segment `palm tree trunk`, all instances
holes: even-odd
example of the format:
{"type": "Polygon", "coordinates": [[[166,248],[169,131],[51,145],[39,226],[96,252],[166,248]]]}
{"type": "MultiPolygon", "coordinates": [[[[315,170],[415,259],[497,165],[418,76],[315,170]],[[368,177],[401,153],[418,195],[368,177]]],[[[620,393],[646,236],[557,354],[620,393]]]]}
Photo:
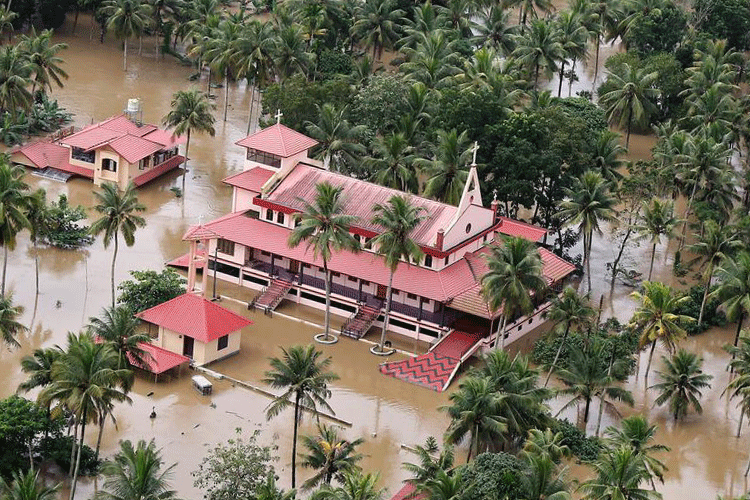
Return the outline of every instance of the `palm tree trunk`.
{"type": "Polygon", "coordinates": [[[646,384],[647,386],[648,377],[653,355],[655,348],[656,344],[656,340],[653,340],[649,356],[645,373],[645,378],[646,384]]]}
{"type": "Polygon", "coordinates": [[[750,472],[750,460],[749,458],[748,463],[744,476],[747,477],[750,472]]]}
{"type": "Polygon", "coordinates": [[[546,388],[550,379],[551,375],[553,372],[559,359],[561,352],[566,340],[569,333],[570,324],[568,323],[565,330],[562,340],[556,354],[545,381],[544,386],[546,388]]]}
{"type": "Polygon", "coordinates": [[[118,251],[118,233],[119,232],[115,231],[114,238],[114,248],[112,261],[111,266],[111,289],[112,307],[115,308],[115,264],[118,251]]]}
{"type": "Polygon", "coordinates": [[[81,425],[81,433],[80,442],[78,447],[75,466],[74,473],[72,481],[70,495],[69,500],[74,500],[77,483],[77,481],[80,465],[81,451],[84,444],[85,430],[87,414],[87,409],[84,407],[83,417],[81,425]]]}
{"type": "MultiPolygon", "coordinates": [[[[737,325],[736,333],[733,346],[737,347],[742,328],[744,320],[744,311],[741,310],[737,325]]],[[[734,373],[733,372],[733,368],[730,363],[730,374],[734,373]]],[[[735,354],[733,351],[732,358],[732,362],[735,358],[735,354]]]]}
{"type": "Polygon", "coordinates": [[[80,11],[78,5],[78,3],[75,4],[76,7],[74,19],[74,23],[72,29],[72,35],[75,35],[75,32],[79,16],[80,11]]]}
{"type": "Polygon", "coordinates": [[[650,261],[650,265],[648,277],[648,281],[651,281],[652,274],[654,261],[655,256],[656,242],[654,242],[652,246],[652,253],[650,261]]]}
{"type": "Polygon", "coordinates": [[[255,78],[254,76],[251,86],[250,108],[247,128],[246,135],[250,135],[251,127],[252,123],[253,111],[255,100],[255,78]]]}
{"type": "Polygon", "coordinates": [[[629,225],[619,249],[618,254],[612,265],[612,282],[613,286],[616,278],[620,260],[621,260],[627,242],[633,231],[633,225],[629,223],[629,225]]]}
{"type": "Polygon", "coordinates": [[[561,96],[561,92],[563,83],[564,75],[565,61],[564,59],[561,63],[560,71],[559,76],[558,97],[559,99],[561,96]]]}
{"type": "Polygon", "coordinates": [[[34,239],[33,245],[34,249],[35,269],[35,287],[36,285],[35,293],[38,297],[39,291],[39,268],[38,249],[36,239],[34,239]]]}
{"type": "Polygon", "coordinates": [[[678,249],[678,250],[682,250],[686,236],[686,230],[688,222],[688,218],[691,210],[692,204],[697,188],[699,179],[695,179],[694,185],[686,207],[683,225],[680,243],[678,249]]]}
{"type": "Polygon", "coordinates": [[[139,38],[139,49],[138,53],[139,57],[142,56],[142,35],[140,35],[139,38]]]}
{"type": "MultiPolygon", "coordinates": [[[[603,388],[600,397],[600,404],[598,416],[596,429],[595,434],[598,438],[600,434],[601,424],[605,402],[605,391],[603,388]]],[[[610,359],[607,374],[607,378],[611,377],[611,373],[615,358],[615,350],[613,349],[610,359]]]]}
{"type": "MultiPolygon", "coordinates": [[[[501,316],[501,320],[500,325],[498,331],[498,335],[500,338],[500,349],[504,351],[505,343],[505,335],[506,317],[504,313],[501,316]]],[[[496,341],[496,346],[497,344],[497,339],[496,341]]]]}
{"type": "Polygon", "coordinates": [[[128,41],[126,37],[124,40],[124,52],[123,67],[123,71],[127,71],[127,61],[128,45],[128,41]]]}
{"type": "Polygon", "coordinates": [[[741,431],[743,423],[744,413],[744,409],[742,409],[739,421],[736,437],[739,438],[741,434],[741,431]]]}
{"type": "Polygon", "coordinates": [[[584,424],[584,431],[585,433],[586,423],[587,425],[590,409],[591,398],[587,397],[585,406],[584,411],[584,416],[583,420],[584,424]]]}
{"type": "Polygon", "coordinates": [[[539,69],[539,64],[536,64],[535,67],[535,72],[534,89],[536,90],[538,87],[539,69]]]}
{"type": "MultiPolygon", "coordinates": [[[[103,434],[103,430],[106,417],[104,410],[99,413],[99,428],[96,448],[95,453],[95,460],[98,461],[101,443],[103,434]]],[[[118,368],[119,370],[119,363],[118,368]]]]}
{"type": "Polygon", "coordinates": [[[185,160],[183,170],[182,183],[182,187],[183,195],[184,197],[185,185],[185,178],[188,171],[188,158],[189,160],[188,154],[190,141],[190,137],[191,131],[189,127],[187,130],[187,137],[185,151],[185,160]]]}
{"type": "Polygon", "coordinates": [[[69,476],[72,476],[74,468],[76,454],[78,441],[78,430],[79,424],[76,419],[74,426],[73,442],[72,442],[70,459],[69,476]]]}
{"type": "Polygon", "coordinates": [[[392,292],[392,286],[394,274],[394,270],[391,270],[387,292],[386,300],[385,315],[384,320],[379,347],[380,352],[384,352],[384,347],[389,320],[392,292]]]}
{"type": "Polygon", "coordinates": [[[629,149],[629,141],[631,133],[632,121],[632,103],[631,101],[629,108],[627,131],[626,140],[626,149],[629,149]]]}
{"type": "Polygon", "coordinates": [[[227,67],[225,74],[224,83],[225,91],[224,108],[224,112],[223,121],[226,122],[227,118],[228,97],[229,91],[228,76],[229,78],[229,68],[227,67]]]}
{"type": "Polygon", "coordinates": [[[3,261],[2,282],[0,291],[3,296],[5,295],[6,283],[7,264],[8,256],[8,250],[7,244],[3,246],[4,257],[3,261]]]}
{"type": "Polygon", "coordinates": [[[568,97],[571,97],[572,89],[573,78],[575,65],[576,63],[576,58],[573,58],[571,64],[571,71],[569,81],[568,97]]]}
{"type": "Polygon", "coordinates": [[[601,34],[598,34],[596,43],[595,70],[594,77],[592,83],[592,90],[596,89],[596,83],[598,74],[599,66],[599,58],[600,48],[601,34]]]}
{"type": "Polygon", "coordinates": [[[329,340],[330,318],[330,307],[331,285],[331,275],[327,265],[327,261],[325,258],[323,261],[324,266],[324,270],[326,278],[326,286],[325,290],[326,294],[325,323],[324,322],[325,328],[324,333],[326,342],[329,340]]]}
{"type": "Polygon", "coordinates": [[[298,391],[295,396],[294,424],[293,433],[292,455],[291,466],[291,487],[293,490],[296,486],[296,448],[297,444],[298,428],[300,417],[300,405],[301,395],[298,391]]]}
{"type": "Polygon", "coordinates": [[[706,284],[699,314],[698,324],[700,327],[704,313],[705,306],[707,301],[707,296],[711,287],[713,263],[709,261],[707,272],[708,276],[708,281],[706,284]]]}
{"type": "Polygon", "coordinates": [[[587,291],[591,294],[592,288],[591,277],[590,258],[591,244],[592,232],[590,231],[584,235],[584,256],[586,261],[586,265],[587,283],[588,287],[587,291]]]}

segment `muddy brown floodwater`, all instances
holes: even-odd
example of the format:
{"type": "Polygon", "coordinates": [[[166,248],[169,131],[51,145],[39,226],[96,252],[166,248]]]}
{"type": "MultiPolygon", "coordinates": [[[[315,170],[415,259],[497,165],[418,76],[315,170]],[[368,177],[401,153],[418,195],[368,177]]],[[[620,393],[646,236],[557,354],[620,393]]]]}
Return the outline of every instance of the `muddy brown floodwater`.
{"type": "MultiPolygon", "coordinates": [[[[116,407],[117,428],[107,425],[101,450],[106,458],[117,450],[118,439],[155,439],[167,464],[177,463],[173,483],[181,498],[199,498],[202,494],[193,487],[191,474],[211,447],[233,436],[237,427],[262,430],[262,442],[278,445],[280,485],[289,486],[290,414],[268,422],[263,418],[268,398],[225,381],[216,381],[212,397],[200,397],[191,388],[187,369],[181,378],[159,384],[140,376],[131,395],[133,403],[116,407]],[[153,406],[158,417],[148,418],[153,406]]],[[[377,370],[379,359],[369,355],[366,343],[344,340],[322,349],[333,358],[332,370],[342,378],[334,384],[330,403],[339,417],[353,424],[343,432],[349,438],[364,437],[364,470],[380,472],[382,486],[393,494],[407,476],[400,464],[413,458],[399,445],[421,443],[429,435],[441,436],[449,421],[439,407],[448,403],[449,394],[439,394],[380,375],[377,370]]],[[[713,388],[705,393],[703,415],[691,415],[683,422],[673,423],[663,408],[652,408],[653,395],[643,391],[643,379],[635,376],[627,384],[636,397],[636,408],[620,408],[625,416],[641,411],[659,426],[658,440],[674,450],[663,457],[670,469],[660,489],[666,499],[713,498],[718,492],[737,494],[745,492],[744,469],[749,437],[733,438],[739,412],[720,395],[727,382],[726,356],[721,347],[731,339],[731,327],[688,340],[684,345],[706,358],[705,371],[714,375],[713,388]]],[[[117,262],[116,280],[125,280],[132,269],[162,269],[164,262],[188,250],[180,237],[190,225],[222,215],[230,210],[231,190],[220,180],[242,168],[242,153],[233,143],[245,135],[249,102],[244,86],[231,86],[229,121],[216,123],[216,138],[198,135],[192,139],[190,168],[184,198],[177,199],[168,189],[180,183],[177,173],[157,180],[139,190],[139,199],[148,207],[146,227],[137,231],[135,246],[122,249],[117,262]]],[[[111,249],[104,249],[100,240],[83,252],[41,249],[40,293],[35,303],[33,255],[25,233],[9,261],[9,286],[18,302],[26,307],[22,320],[31,327],[19,350],[0,349],[0,397],[8,397],[24,378],[19,367],[20,358],[37,348],[64,343],[67,331],[77,331],[108,304],[111,249]]],[[[70,78],[65,88],[53,91],[60,104],[74,113],[78,127],[120,113],[129,97],[141,98],[146,122],[158,122],[168,111],[172,93],[197,85],[187,80],[192,71],[171,59],[155,60],[150,40],[145,40],[143,57],[132,50],[124,73],[118,43],[110,38],[103,45],[89,39],[88,22],[82,18],[74,37],[68,25],[55,36],[71,46],[63,55],[70,78]]],[[[318,329],[293,320],[250,313],[230,300],[223,300],[224,305],[256,321],[243,332],[241,353],[210,368],[259,385],[269,357],[280,355],[279,347],[309,342],[318,329]]],[[[635,305],[628,296],[631,290],[618,283],[611,295],[609,283],[602,278],[604,263],[612,258],[607,238],[598,239],[594,254],[594,297],[605,294],[604,318],[613,315],[626,322],[635,305]]],[[[93,184],[81,179],[62,184],[28,175],[27,180],[33,188],[44,187],[52,198],[65,192],[73,204],[93,205],[93,184]]],[[[657,254],[657,277],[670,281],[672,247],[657,254]]],[[[321,322],[320,312],[285,304],[279,312],[321,322]]],[[[627,257],[634,268],[647,266],[647,248],[637,248],[627,257]]],[[[632,137],[631,142],[638,155],[648,154],[650,138],[632,137]]],[[[219,293],[242,299],[249,292],[221,283],[219,293]]],[[[95,488],[94,481],[85,480],[78,498],[89,498],[95,488]]],[[[220,118],[224,89],[216,89],[217,114],[220,118]]],[[[313,432],[314,419],[307,418],[300,432],[313,432]]],[[[576,465],[571,473],[584,479],[586,470],[576,465]]],[[[605,425],[617,422],[617,415],[605,415],[605,425]]],[[[91,428],[86,440],[93,445],[96,430],[91,428]]],[[[401,346],[409,350],[424,348],[406,343],[401,346]]],[[[563,401],[552,401],[553,409],[561,406],[563,401]]],[[[198,84],[205,88],[205,78],[198,84]]]]}

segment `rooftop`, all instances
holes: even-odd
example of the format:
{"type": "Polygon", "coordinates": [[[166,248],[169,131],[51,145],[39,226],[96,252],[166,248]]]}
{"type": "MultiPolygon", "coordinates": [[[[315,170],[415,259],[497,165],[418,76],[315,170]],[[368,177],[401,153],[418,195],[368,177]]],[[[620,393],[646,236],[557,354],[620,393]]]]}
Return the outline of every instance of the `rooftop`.
{"type": "Polygon", "coordinates": [[[223,180],[226,184],[256,193],[261,193],[261,188],[275,172],[261,167],[256,167],[228,177],[223,180]]]}
{"type": "Polygon", "coordinates": [[[130,353],[126,354],[130,363],[137,367],[158,375],[170,369],[190,361],[190,358],[167,350],[150,343],[143,342],[139,342],[138,345],[146,354],[145,358],[146,366],[137,363],[130,353]]]}
{"type": "Polygon", "coordinates": [[[187,293],[139,313],[136,316],[145,321],[195,339],[203,343],[207,343],[252,324],[253,322],[197,295],[187,293]]]}
{"type": "Polygon", "coordinates": [[[244,138],[236,143],[237,145],[265,152],[284,158],[288,158],[307,150],[317,145],[317,141],[279,123],[278,123],[244,138]]]}

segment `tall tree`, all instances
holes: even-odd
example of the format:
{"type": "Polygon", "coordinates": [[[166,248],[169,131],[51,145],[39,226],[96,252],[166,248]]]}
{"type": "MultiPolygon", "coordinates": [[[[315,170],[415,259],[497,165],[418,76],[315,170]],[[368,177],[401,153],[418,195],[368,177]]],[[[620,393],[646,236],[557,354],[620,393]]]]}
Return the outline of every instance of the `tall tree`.
{"type": "Polygon", "coordinates": [[[640,331],[639,344],[639,350],[651,344],[651,348],[644,378],[647,380],[654,351],[657,342],[661,342],[671,354],[676,348],[677,342],[687,335],[682,325],[695,321],[691,317],[677,313],[678,306],[687,301],[689,297],[679,297],[671,287],[660,282],[643,282],[643,292],[633,292],[630,296],[640,302],[630,321],[630,325],[640,331]]]}
{"type": "Polygon", "coordinates": [[[750,311],[750,253],[742,251],[734,256],[727,257],[721,261],[714,274],[719,280],[719,287],[709,294],[709,299],[718,298],[721,302],[721,306],[725,309],[727,317],[730,321],[737,322],[737,326],[735,338],[733,345],[737,346],[740,334],[746,317],[750,311]]]}
{"type": "Polygon", "coordinates": [[[134,365],[141,368],[146,367],[151,356],[138,345],[142,342],[150,342],[150,337],[146,334],[139,331],[140,322],[133,314],[129,307],[121,305],[102,309],[101,317],[91,317],[87,326],[88,331],[96,338],[111,345],[118,355],[118,368],[126,368],[134,365]]]}
{"type": "Polygon", "coordinates": [[[575,180],[571,188],[565,188],[566,199],[561,202],[558,217],[568,225],[577,225],[579,233],[583,235],[584,255],[588,285],[588,293],[592,291],[590,262],[593,234],[602,235],[600,223],[612,220],[615,216],[615,199],[611,194],[607,183],[599,173],[592,171],[586,171],[581,177],[575,180]]]}
{"type": "Polygon", "coordinates": [[[380,355],[392,352],[385,348],[386,335],[389,323],[393,286],[393,279],[399,264],[403,261],[408,265],[413,261],[417,262],[421,260],[423,253],[418,244],[412,239],[411,235],[425,217],[423,207],[412,205],[406,196],[393,195],[386,204],[376,204],[373,208],[374,214],[372,224],[381,228],[381,233],[374,237],[371,243],[383,260],[390,273],[386,297],[385,312],[380,342],[370,350],[380,355]]]}
{"type": "Polygon", "coordinates": [[[644,127],[649,124],[651,115],[656,109],[655,103],[661,91],[653,86],[658,76],[658,72],[646,73],[645,69],[626,63],[622,64],[609,72],[608,81],[614,88],[600,97],[600,103],[605,108],[609,122],[626,128],[626,147],[629,147],[629,141],[633,125],[644,127]]]}
{"type": "Polygon", "coordinates": [[[335,337],[331,340],[330,329],[330,311],[331,275],[328,265],[333,254],[346,251],[355,252],[359,251],[359,243],[350,232],[350,227],[358,218],[345,213],[345,201],[341,195],[343,188],[334,186],[326,182],[316,184],[316,195],[313,203],[304,202],[304,209],[295,215],[295,220],[299,222],[290,234],[288,241],[288,246],[293,248],[305,242],[308,249],[312,249],[314,259],[322,258],[326,284],[326,306],[324,334],[322,340],[326,342],[336,341],[335,337]]]}
{"type": "Polygon", "coordinates": [[[584,493],[584,500],[661,500],[661,495],[655,491],[647,489],[641,487],[642,483],[648,480],[650,476],[642,457],[627,446],[621,446],[617,448],[604,450],[590,465],[597,476],[585,482],[579,487],[584,493]]]}
{"type": "Polygon", "coordinates": [[[318,490],[311,496],[311,500],[383,500],[386,491],[378,488],[379,475],[370,473],[364,474],[360,471],[352,471],[343,473],[343,478],[342,485],[338,487],[333,487],[325,485],[318,490]]]}
{"type": "Polygon", "coordinates": [[[120,441],[120,449],[113,459],[105,461],[102,465],[100,474],[104,477],[103,488],[94,495],[95,500],[171,500],[176,499],[176,492],[170,489],[169,479],[176,464],[170,466],[162,470],[163,461],[153,439],[148,443],[141,439],[134,448],[130,440],[120,441]]]}
{"type": "Polygon", "coordinates": [[[31,78],[33,71],[33,67],[30,61],[19,45],[0,47],[0,109],[8,113],[15,119],[20,111],[28,111],[33,103],[33,97],[27,86],[32,84],[31,78]]]}
{"type": "Polygon", "coordinates": [[[52,383],[52,368],[54,364],[64,353],[58,346],[55,347],[35,349],[31,355],[24,356],[21,360],[21,370],[28,375],[28,379],[20,384],[18,390],[27,391],[37,388],[42,388],[46,387],[52,383]]]}
{"type": "Polygon", "coordinates": [[[296,484],[296,466],[298,426],[302,418],[303,408],[315,412],[319,406],[325,410],[334,413],[327,401],[331,394],[329,384],[338,379],[337,375],[329,371],[332,358],[322,358],[322,352],[316,350],[312,344],[308,346],[293,346],[288,349],[282,348],[283,358],[270,358],[271,370],[265,372],[264,382],[276,389],[284,389],[283,393],[274,399],[266,409],[266,416],[269,420],[277,416],[291,405],[294,409],[294,418],[291,468],[292,467],[291,483],[294,489],[296,484]]]}
{"type": "Polygon", "coordinates": [[[450,472],[454,466],[454,451],[452,445],[445,445],[441,450],[436,439],[430,435],[426,440],[424,445],[416,445],[412,451],[418,456],[418,463],[410,463],[406,462],[402,464],[403,468],[409,472],[413,477],[407,481],[418,487],[423,484],[429,479],[436,477],[439,471],[450,472]]]}
{"type": "Polygon", "coordinates": [[[334,478],[339,482],[343,482],[343,473],[359,470],[358,462],[363,458],[362,454],[357,452],[356,448],[364,443],[364,439],[360,438],[350,441],[342,438],[335,427],[318,424],[318,435],[302,435],[302,443],[308,452],[301,455],[303,467],[315,470],[315,474],[302,484],[304,489],[310,489],[323,484],[330,485],[334,478]]]}
{"type": "Polygon", "coordinates": [[[587,55],[587,42],[589,35],[581,15],[571,10],[565,10],[559,13],[555,20],[556,28],[559,34],[559,41],[561,45],[564,57],[560,59],[559,70],[558,99],[561,95],[563,81],[565,77],[565,69],[567,60],[571,59],[571,71],[575,70],[575,60],[581,60],[587,55]]]}
{"type": "Polygon", "coordinates": [[[534,302],[531,296],[532,292],[536,297],[542,296],[546,288],[546,282],[542,275],[543,264],[539,252],[534,243],[521,237],[511,237],[504,240],[502,245],[493,246],[487,259],[488,271],[481,279],[482,293],[492,311],[500,311],[500,322],[497,334],[500,338],[500,350],[505,348],[505,327],[508,321],[519,315],[531,313],[534,309],[534,302]]]}
{"type": "Polygon", "coordinates": [[[548,310],[544,312],[544,317],[555,324],[557,328],[563,327],[563,336],[548,373],[545,381],[544,388],[548,385],[551,375],[555,370],[562,350],[566,343],[568,335],[571,330],[580,331],[588,330],[594,326],[596,312],[590,304],[589,296],[582,296],[573,288],[569,286],[564,289],[562,293],[554,298],[548,310]]]}
{"type": "Polygon", "coordinates": [[[0,155],[0,243],[3,247],[3,260],[2,283],[0,287],[0,294],[5,295],[7,263],[9,250],[15,249],[17,233],[30,225],[26,215],[28,186],[23,180],[25,173],[23,167],[10,165],[8,155],[0,155]]]}
{"type": "Polygon", "coordinates": [[[4,484],[0,480],[0,486],[4,486],[4,500],[55,500],[58,496],[59,484],[52,487],[46,486],[43,479],[39,479],[39,472],[31,468],[27,472],[23,473],[18,471],[14,471],[11,476],[11,480],[4,484]]]}
{"type": "Polygon", "coordinates": [[[342,171],[342,167],[349,161],[354,163],[365,152],[365,148],[355,141],[364,130],[364,126],[352,126],[346,118],[347,106],[337,109],[332,103],[324,103],[323,106],[316,104],[318,115],[318,123],[306,122],[305,126],[309,136],[318,141],[317,151],[315,158],[323,161],[324,168],[342,171]]]}
{"type": "Polygon", "coordinates": [[[49,210],[46,199],[46,192],[42,187],[30,195],[27,200],[26,215],[29,224],[30,238],[33,247],[35,268],[35,279],[36,295],[39,295],[39,258],[37,245],[40,238],[49,228],[49,210]]]}
{"type": "Polygon", "coordinates": [[[634,415],[621,420],[621,429],[613,427],[608,427],[605,432],[605,443],[611,448],[618,448],[622,446],[630,447],[635,454],[639,455],[643,458],[652,486],[654,476],[663,482],[663,475],[667,468],[663,462],[651,455],[655,453],[671,451],[668,446],[654,443],[657,426],[649,424],[644,415],[634,415]]]}
{"type": "Polygon", "coordinates": [[[150,5],[140,0],[105,0],[100,10],[101,15],[106,16],[106,28],[114,31],[115,36],[123,40],[124,46],[123,71],[127,70],[128,40],[134,36],[142,36],[150,26],[151,20],[152,9],[150,5]]]}
{"type": "Polygon", "coordinates": [[[90,227],[90,232],[94,235],[102,234],[105,249],[114,241],[114,248],[111,269],[111,293],[112,307],[115,307],[115,279],[114,274],[120,233],[128,247],[134,245],[136,228],[145,226],[146,222],[141,216],[137,215],[138,212],[144,212],[147,208],[138,202],[134,185],[130,182],[124,192],[120,193],[115,183],[106,183],[101,186],[101,191],[94,192],[97,202],[93,209],[101,215],[90,227]]]}
{"type": "Polygon", "coordinates": [[[659,391],[659,395],[655,401],[657,405],[668,404],[675,421],[687,415],[691,405],[697,413],[702,413],[702,408],[700,404],[701,390],[711,387],[710,381],[714,376],[703,373],[702,368],[703,359],[694,353],[681,349],[669,358],[662,357],[664,367],[662,371],[656,373],[660,374],[661,382],[650,387],[659,391]]]}
{"type": "Polygon", "coordinates": [[[661,237],[665,236],[668,242],[674,235],[674,230],[679,221],[674,216],[674,204],[672,202],[655,198],[648,202],[644,202],[641,219],[638,225],[638,230],[642,238],[649,238],[652,245],[652,249],[648,277],[648,281],[651,280],[653,268],[656,247],[661,241],[661,237]]]}
{"type": "Polygon", "coordinates": [[[203,58],[210,66],[212,70],[224,76],[224,95],[223,122],[227,120],[229,88],[230,80],[236,73],[239,54],[238,48],[238,42],[240,38],[240,25],[230,19],[225,19],[220,22],[218,27],[213,33],[213,37],[207,42],[205,51],[203,53],[203,58]]]}
{"type": "Polygon", "coordinates": [[[560,61],[564,61],[566,55],[562,44],[559,31],[555,29],[553,22],[549,20],[537,19],[532,22],[529,30],[517,39],[517,46],[512,55],[521,63],[530,69],[534,75],[534,89],[538,88],[539,75],[542,70],[548,79],[556,72],[560,61]]]}
{"type": "Polygon", "coordinates": [[[724,347],[727,352],[733,356],[729,364],[730,371],[735,374],[728,384],[724,392],[729,394],[730,399],[738,399],[738,405],[740,409],[740,418],[736,437],[740,438],[743,419],[746,414],[750,414],[750,338],[746,329],[741,335],[737,346],[727,345],[724,347]]]}
{"type": "Polygon", "coordinates": [[[412,167],[414,160],[414,149],[407,140],[403,132],[393,132],[384,136],[376,136],[371,146],[374,154],[365,158],[364,162],[371,170],[371,180],[381,185],[402,191],[416,193],[418,189],[416,173],[412,167]]]}
{"type": "Polygon", "coordinates": [[[424,190],[424,196],[434,198],[447,204],[458,205],[469,173],[465,168],[471,159],[472,151],[469,147],[468,131],[458,134],[455,128],[448,132],[441,130],[437,130],[437,138],[438,142],[433,152],[433,159],[417,159],[414,165],[421,169],[427,177],[424,190]]]}
{"type": "Polygon", "coordinates": [[[190,137],[192,131],[208,133],[212,138],[215,134],[215,119],[212,113],[215,107],[204,93],[194,89],[187,91],[179,91],[174,94],[171,103],[171,111],[161,120],[166,127],[173,127],[176,135],[186,135],[185,156],[185,161],[182,179],[182,186],[183,192],[185,187],[185,177],[188,169],[190,137]]]}
{"type": "Polygon", "coordinates": [[[373,59],[381,60],[383,48],[391,48],[397,39],[405,20],[405,12],[397,8],[395,0],[367,0],[360,7],[357,12],[354,23],[351,28],[351,34],[354,39],[363,43],[366,48],[372,48],[373,59]]]}
{"type": "Polygon", "coordinates": [[[20,323],[18,320],[23,311],[23,307],[14,305],[12,295],[0,295],[0,340],[10,347],[19,347],[20,345],[17,338],[20,333],[27,331],[27,327],[20,323]]]}
{"type": "Polygon", "coordinates": [[[30,35],[22,35],[19,44],[31,63],[33,76],[32,95],[37,87],[43,92],[48,88],[51,93],[53,82],[60,88],[64,86],[62,80],[68,78],[68,74],[62,69],[61,65],[64,61],[58,54],[63,50],[67,49],[67,43],[51,43],[52,30],[45,30],[37,35],[33,27],[30,35]]]}
{"type": "Polygon", "coordinates": [[[606,129],[600,133],[594,146],[594,161],[596,168],[601,174],[603,178],[615,186],[624,176],[618,171],[625,163],[622,157],[627,151],[620,143],[621,137],[619,133],[606,129]]]}

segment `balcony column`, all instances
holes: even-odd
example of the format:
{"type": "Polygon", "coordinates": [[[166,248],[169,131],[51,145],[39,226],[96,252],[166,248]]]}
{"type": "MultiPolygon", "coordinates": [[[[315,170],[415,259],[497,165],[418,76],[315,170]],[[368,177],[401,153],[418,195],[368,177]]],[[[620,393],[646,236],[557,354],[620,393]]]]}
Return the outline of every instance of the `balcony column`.
{"type": "Polygon", "coordinates": [[[445,305],[444,303],[440,303],[441,311],[441,315],[440,324],[441,328],[444,327],[445,323],[445,305]]]}
{"type": "Polygon", "coordinates": [[[358,295],[358,302],[362,302],[362,296],[363,282],[360,278],[359,280],[358,295]]]}
{"type": "Polygon", "coordinates": [[[304,263],[300,262],[299,267],[299,282],[300,286],[303,282],[304,272],[304,263]]]}
{"type": "Polygon", "coordinates": [[[271,278],[273,278],[274,270],[275,254],[272,253],[271,256],[271,261],[270,274],[271,278]]]}
{"type": "Polygon", "coordinates": [[[422,297],[418,297],[419,308],[418,313],[418,321],[420,321],[422,320],[423,308],[423,304],[422,297]]]}
{"type": "Polygon", "coordinates": [[[196,273],[196,264],[197,242],[195,239],[190,242],[189,258],[187,291],[192,293],[195,289],[196,273]]]}

